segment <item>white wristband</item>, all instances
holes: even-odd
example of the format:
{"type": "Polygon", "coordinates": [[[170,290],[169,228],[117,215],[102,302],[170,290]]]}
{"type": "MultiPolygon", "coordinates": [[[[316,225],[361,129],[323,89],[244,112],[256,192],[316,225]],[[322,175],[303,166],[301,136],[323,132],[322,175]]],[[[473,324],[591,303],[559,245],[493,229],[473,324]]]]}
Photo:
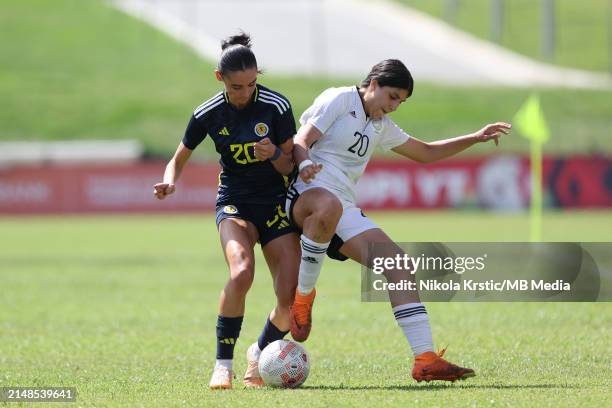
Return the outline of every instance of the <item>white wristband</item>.
{"type": "Polygon", "coordinates": [[[298,167],[300,173],[305,167],[315,164],[311,161],[312,160],[307,159],[301,162],[298,167]]]}

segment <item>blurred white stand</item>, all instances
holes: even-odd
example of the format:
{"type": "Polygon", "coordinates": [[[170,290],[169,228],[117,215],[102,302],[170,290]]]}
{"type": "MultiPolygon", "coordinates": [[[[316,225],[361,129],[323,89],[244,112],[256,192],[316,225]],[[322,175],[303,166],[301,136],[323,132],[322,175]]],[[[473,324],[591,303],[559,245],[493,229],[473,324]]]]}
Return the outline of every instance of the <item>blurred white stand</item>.
{"type": "Polygon", "coordinates": [[[144,148],[139,140],[79,140],[77,141],[63,141],[49,142],[27,141],[0,142],[0,166],[5,167],[15,165],[37,165],[50,163],[57,164],[64,164],[101,162],[105,163],[112,162],[123,162],[136,161],[142,159],[144,148]]]}
{"type": "Polygon", "coordinates": [[[220,40],[242,29],[253,36],[255,51],[260,67],[276,74],[301,75],[323,75],[361,79],[366,76],[372,66],[383,59],[399,58],[408,66],[416,80],[455,85],[495,85],[519,87],[559,87],[600,89],[612,87],[612,79],[608,73],[598,73],[558,67],[536,61],[456,29],[442,21],[388,0],[109,0],[118,8],[157,27],[190,46],[208,60],[217,61],[220,54],[220,40]]]}

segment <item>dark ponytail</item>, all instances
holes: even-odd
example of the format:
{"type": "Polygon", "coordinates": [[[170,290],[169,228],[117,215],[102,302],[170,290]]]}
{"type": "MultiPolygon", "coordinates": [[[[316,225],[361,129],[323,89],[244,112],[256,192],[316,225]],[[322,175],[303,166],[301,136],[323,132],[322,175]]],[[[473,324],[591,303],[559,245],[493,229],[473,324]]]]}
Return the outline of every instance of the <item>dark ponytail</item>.
{"type": "Polygon", "coordinates": [[[400,60],[392,59],[382,61],[374,66],[373,66],[369,74],[361,83],[361,87],[367,87],[374,78],[380,86],[389,86],[402,89],[406,89],[408,92],[408,96],[411,96],[413,92],[414,82],[412,77],[409,71],[406,67],[400,60]]]}
{"type": "Polygon", "coordinates": [[[257,62],[254,54],[251,50],[251,39],[249,35],[243,32],[242,32],[237,35],[232,36],[221,42],[221,46],[223,51],[219,61],[218,68],[221,74],[225,74],[236,71],[242,71],[253,68],[257,69],[257,62]]]}

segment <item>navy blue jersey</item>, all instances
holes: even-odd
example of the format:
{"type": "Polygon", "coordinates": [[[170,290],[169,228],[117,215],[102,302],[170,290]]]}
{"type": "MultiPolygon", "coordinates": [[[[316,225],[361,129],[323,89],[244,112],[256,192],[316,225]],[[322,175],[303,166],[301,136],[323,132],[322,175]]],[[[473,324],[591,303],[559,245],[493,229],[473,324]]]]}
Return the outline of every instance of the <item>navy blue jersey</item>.
{"type": "Polygon", "coordinates": [[[217,200],[217,205],[242,203],[265,204],[276,198],[284,196],[286,191],[285,178],[275,170],[270,161],[259,161],[254,154],[254,144],[266,136],[278,147],[296,134],[295,122],[290,104],[286,98],[277,93],[257,84],[254,92],[253,101],[243,109],[239,110],[230,104],[225,92],[220,92],[196,108],[187,127],[182,143],[191,150],[195,149],[207,135],[214,141],[216,150],[220,155],[221,170],[217,200]]]}

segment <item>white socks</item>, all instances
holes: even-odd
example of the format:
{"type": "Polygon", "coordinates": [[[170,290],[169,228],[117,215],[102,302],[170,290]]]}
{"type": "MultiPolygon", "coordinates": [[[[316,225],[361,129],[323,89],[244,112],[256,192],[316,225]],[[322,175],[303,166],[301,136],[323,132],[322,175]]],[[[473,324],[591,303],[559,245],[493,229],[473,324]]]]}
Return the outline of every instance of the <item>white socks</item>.
{"type": "Polygon", "coordinates": [[[217,359],[216,361],[215,368],[219,366],[221,366],[225,367],[230,370],[232,370],[233,364],[233,360],[231,359],[217,359]]]}
{"type": "Polygon", "coordinates": [[[323,261],[326,255],[326,252],[330,242],[324,243],[318,243],[311,240],[303,234],[301,236],[301,245],[302,251],[297,288],[302,295],[306,295],[312,291],[315,286],[320,273],[323,261]]]}
{"type": "Polygon", "coordinates": [[[410,303],[393,307],[393,312],[397,322],[411,346],[414,356],[416,356],[424,352],[433,351],[433,343],[430,325],[428,316],[423,303],[410,303]]]}
{"type": "Polygon", "coordinates": [[[248,351],[251,356],[255,359],[258,360],[260,356],[262,351],[259,347],[258,343],[256,342],[250,346],[248,351]]]}

